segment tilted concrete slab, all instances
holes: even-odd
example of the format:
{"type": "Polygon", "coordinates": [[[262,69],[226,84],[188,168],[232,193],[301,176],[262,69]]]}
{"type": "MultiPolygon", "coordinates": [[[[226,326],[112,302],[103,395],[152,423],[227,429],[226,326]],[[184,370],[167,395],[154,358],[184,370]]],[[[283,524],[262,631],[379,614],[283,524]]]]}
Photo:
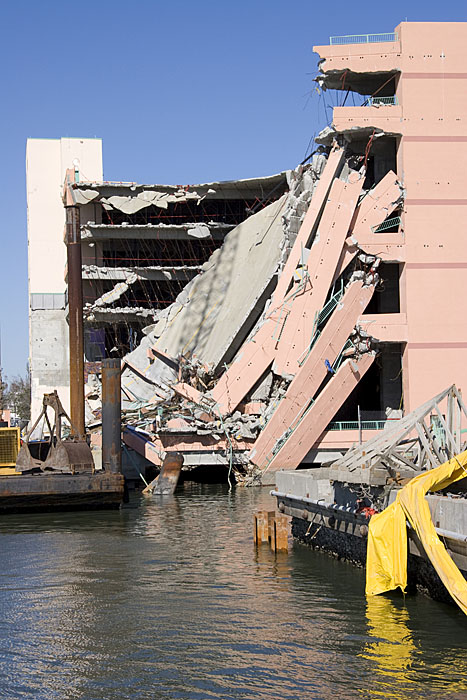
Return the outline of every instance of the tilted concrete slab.
{"type": "Polygon", "coordinates": [[[325,429],[337,411],[364,375],[374,361],[375,355],[371,353],[366,353],[357,361],[353,359],[346,360],[319,395],[315,402],[308,411],[304,414],[295,428],[285,440],[270,462],[264,467],[263,471],[273,472],[279,469],[295,469],[305,457],[310,448],[325,429]]]}
{"type": "Polygon", "coordinates": [[[271,306],[273,309],[281,305],[287,294],[296,269],[300,263],[304,248],[308,247],[312,235],[326,203],[328,194],[333,181],[338,174],[344,161],[344,149],[334,146],[330,153],[323,172],[320,178],[294,244],[280,276],[272,298],[271,306]]]}
{"type": "Polygon", "coordinates": [[[364,177],[361,173],[352,172],[347,184],[341,180],[334,180],[316,234],[307,263],[309,284],[301,294],[296,297],[281,334],[274,362],[274,372],[283,376],[295,375],[299,368],[299,360],[310,344],[315,318],[324,305],[340,256],[345,239],[347,235],[363,184],[364,177]]]}
{"type": "Polygon", "coordinates": [[[268,317],[250,341],[245,344],[230,367],[221,377],[212,391],[211,395],[217,406],[219,413],[224,416],[235,410],[238,405],[272,363],[277,342],[274,338],[279,314],[274,318],[268,317]]]}
{"type": "Polygon", "coordinates": [[[279,436],[283,435],[291,425],[295,425],[324,380],[328,371],[325,364],[326,359],[332,365],[338,356],[358,320],[371,298],[374,291],[374,285],[363,287],[361,280],[351,284],[339,305],[335,310],[310,353],[290,384],[285,395],[257,439],[248,460],[258,466],[263,466],[271,456],[279,436]]]}
{"type": "Polygon", "coordinates": [[[358,206],[349,234],[344,244],[334,277],[335,280],[351,262],[359,250],[363,250],[369,254],[380,255],[372,249],[367,249],[368,244],[376,246],[376,250],[380,250],[380,246],[387,244],[393,245],[402,244],[403,240],[401,234],[376,234],[371,230],[380,224],[399,206],[402,195],[402,188],[394,172],[390,171],[376,186],[367,193],[358,206]]]}
{"type": "Polygon", "coordinates": [[[402,187],[397,176],[393,171],[389,171],[365,196],[361,201],[356,212],[355,222],[351,229],[351,233],[357,236],[361,233],[369,232],[373,227],[377,225],[393,212],[396,207],[400,204],[403,193],[402,187]]]}
{"type": "Polygon", "coordinates": [[[343,149],[336,147],[331,152],[289,256],[283,269],[272,297],[271,307],[263,324],[241,350],[228,370],[222,375],[212,392],[212,396],[221,414],[225,415],[233,411],[271,365],[275,355],[280,334],[290,309],[292,294],[287,294],[297,266],[300,262],[303,250],[307,245],[325,206],[331,184],[343,163],[343,149]]]}
{"type": "MultiPolygon", "coordinates": [[[[221,377],[212,394],[222,414],[231,413],[274,361],[274,373],[287,375],[294,374],[298,368],[298,360],[310,342],[315,316],[321,309],[326,299],[332,278],[361,190],[364,178],[359,174],[351,173],[352,183],[334,179],[329,193],[325,183],[318,194],[318,188],[312,201],[313,211],[304,230],[309,235],[319,219],[315,240],[312,246],[307,264],[309,279],[297,284],[281,302],[268,315],[263,325],[244,348],[226,373],[221,377]],[[320,199],[315,198],[319,193],[320,199]]],[[[287,290],[290,284],[290,276],[296,268],[296,264],[283,270],[280,280],[281,289],[287,290]]],[[[340,164],[340,151],[334,151],[330,172],[332,178],[340,164]]],[[[296,250],[294,259],[299,261],[296,250]]]]}
{"type": "Polygon", "coordinates": [[[239,346],[261,312],[267,297],[272,293],[271,282],[281,256],[280,244],[284,235],[281,217],[286,200],[285,196],[247,219],[226,236],[223,244],[204,266],[204,273],[195,278],[187,301],[173,320],[168,317],[166,327],[156,344],[157,348],[172,355],[193,353],[201,362],[217,366],[224,361],[227,352],[232,353],[234,346],[239,346]]]}
{"type": "Polygon", "coordinates": [[[251,217],[227,234],[222,247],[214,252],[210,259],[203,266],[203,272],[188,283],[168,312],[155,326],[154,330],[142,340],[139,346],[125,358],[127,366],[122,376],[122,391],[129,401],[147,401],[154,393],[154,387],[163,386],[166,390],[178,380],[177,373],[160,359],[148,360],[148,351],[153,347],[172,356],[194,353],[201,362],[215,365],[221,361],[226,351],[242,341],[248,329],[244,325],[252,317],[256,319],[270,293],[269,288],[281,257],[280,243],[284,238],[281,216],[287,196],[283,197],[251,217]]]}

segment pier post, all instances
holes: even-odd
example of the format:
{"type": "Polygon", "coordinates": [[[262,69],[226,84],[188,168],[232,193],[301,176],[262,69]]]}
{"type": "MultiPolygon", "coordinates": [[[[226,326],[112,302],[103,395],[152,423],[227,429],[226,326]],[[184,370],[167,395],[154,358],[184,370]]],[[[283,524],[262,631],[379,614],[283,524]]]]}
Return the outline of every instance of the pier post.
{"type": "Polygon", "coordinates": [[[121,359],[107,359],[102,361],[102,464],[104,469],[112,473],[121,473],[122,469],[121,464],[121,359]]]}
{"type": "Polygon", "coordinates": [[[288,519],[286,515],[276,515],[274,522],[274,532],[273,541],[271,541],[271,545],[274,551],[281,551],[288,550],[288,519]]]}
{"type": "Polygon", "coordinates": [[[254,516],[254,540],[255,544],[260,544],[269,541],[269,520],[267,511],[258,511],[254,516]]]}

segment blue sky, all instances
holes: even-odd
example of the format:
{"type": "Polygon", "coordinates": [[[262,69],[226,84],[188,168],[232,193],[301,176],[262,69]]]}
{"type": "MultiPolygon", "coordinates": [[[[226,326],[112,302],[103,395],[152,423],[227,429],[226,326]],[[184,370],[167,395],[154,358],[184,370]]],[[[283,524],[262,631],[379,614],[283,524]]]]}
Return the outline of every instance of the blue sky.
{"type": "Polygon", "coordinates": [[[25,181],[25,146],[27,137],[96,136],[103,138],[105,179],[184,184],[214,180],[265,175],[295,166],[306,154],[311,138],[327,122],[323,100],[312,88],[318,62],[312,45],[327,44],[331,35],[392,31],[399,21],[467,21],[467,4],[459,0],[377,3],[368,1],[321,3],[304,0],[285,2],[278,0],[179,0],[175,2],[104,0],[17,2],[3,2],[0,8],[2,109],[1,180],[2,210],[0,221],[1,251],[0,291],[1,295],[2,366],[7,378],[24,372],[28,354],[27,247],[25,181]]]}

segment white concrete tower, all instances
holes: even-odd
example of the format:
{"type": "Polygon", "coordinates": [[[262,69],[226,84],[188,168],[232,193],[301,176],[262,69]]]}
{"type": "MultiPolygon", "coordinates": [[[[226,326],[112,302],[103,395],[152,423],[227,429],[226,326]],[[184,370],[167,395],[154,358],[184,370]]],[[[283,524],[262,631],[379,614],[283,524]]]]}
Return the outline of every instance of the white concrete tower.
{"type": "Polygon", "coordinates": [[[41,407],[43,394],[57,389],[65,408],[69,409],[69,382],[68,327],[66,319],[66,247],[64,241],[65,211],[62,200],[62,192],[66,169],[74,167],[80,180],[103,181],[102,139],[61,138],[57,139],[28,139],[26,153],[26,171],[28,226],[29,341],[29,358],[32,386],[32,419],[36,417],[41,407]]]}

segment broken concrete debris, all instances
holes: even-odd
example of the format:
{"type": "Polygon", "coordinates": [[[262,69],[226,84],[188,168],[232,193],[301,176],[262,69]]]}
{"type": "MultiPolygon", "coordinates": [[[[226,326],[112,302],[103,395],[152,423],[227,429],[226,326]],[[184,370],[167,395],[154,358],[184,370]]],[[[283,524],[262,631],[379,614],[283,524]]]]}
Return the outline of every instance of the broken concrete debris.
{"type": "MultiPolygon", "coordinates": [[[[168,307],[157,311],[139,346],[122,360],[122,401],[126,444],[160,467],[167,452],[176,451],[184,456],[184,469],[201,464],[225,465],[240,483],[263,483],[281,467],[295,468],[301,463],[372,365],[380,350],[378,339],[362,328],[362,317],[381,281],[381,260],[374,249],[379,240],[373,230],[393,213],[403,199],[402,187],[391,171],[375,185],[365,190],[365,166],[346,155],[346,147],[334,142],[330,149],[320,149],[307,164],[288,174],[289,192],[245,220],[226,234],[224,241],[168,307]]],[[[124,285],[134,284],[135,276],[128,276],[86,311],[94,314],[110,299],[117,299],[124,285]]],[[[105,198],[114,208],[143,207],[149,196],[144,191],[135,205],[120,197],[105,198]]],[[[99,417],[94,376],[88,403],[97,425],[99,417]]],[[[186,232],[197,237],[208,235],[208,227],[199,224],[186,232]]]]}

